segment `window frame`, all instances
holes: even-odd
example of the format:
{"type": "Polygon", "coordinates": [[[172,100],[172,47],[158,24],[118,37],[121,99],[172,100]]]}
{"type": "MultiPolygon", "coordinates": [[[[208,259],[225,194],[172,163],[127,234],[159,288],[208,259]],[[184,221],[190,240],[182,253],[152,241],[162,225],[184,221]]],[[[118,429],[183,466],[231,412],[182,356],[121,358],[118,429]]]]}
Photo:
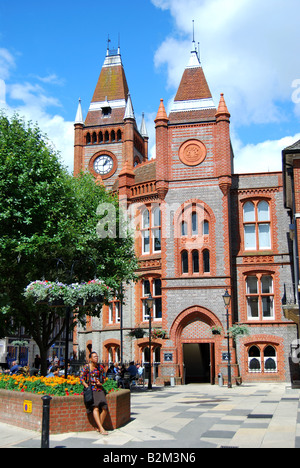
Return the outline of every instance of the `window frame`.
{"type": "Polygon", "coordinates": [[[245,275],[245,285],[246,307],[246,311],[247,321],[251,322],[256,321],[262,322],[273,321],[275,320],[274,291],[274,275],[269,272],[261,272],[259,273],[253,273],[245,275]],[[272,290],[267,293],[263,291],[263,278],[267,278],[267,277],[271,279],[270,288],[272,290]],[[264,299],[270,298],[269,308],[270,306],[270,316],[266,316],[264,310],[264,299]],[[250,300],[255,300],[253,299],[257,300],[257,316],[252,316],[252,311],[250,303],[250,300]],[[256,292],[249,291],[250,278],[256,278],[256,292]]]}
{"type": "Polygon", "coordinates": [[[263,199],[259,199],[253,200],[245,200],[243,204],[242,210],[243,216],[243,230],[244,250],[248,252],[253,251],[267,251],[272,250],[272,223],[271,208],[270,201],[263,199]],[[264,213],[259,211],[259,207],[265,204],[268,206],[268,212],[267,219],[261,219],[261,213],[264,213]],[[246,212],[247,205],[253,206],[253,212],[246,212]],[[253,236],[254,244],[247,246],[248,240],[253,236]],[[262,243],[266,235],[268,238],[268,245],[263,245],[262,243]],[[265,226],[268,226],[268,232],[264,233],[261,229],[265,226]],[[246,219],[248,213],[249,219],[246,219]],[[249,230],[252,229],[252,232],[249,230]],[[248,233],[246,232],[248,229],[248,233]]]}

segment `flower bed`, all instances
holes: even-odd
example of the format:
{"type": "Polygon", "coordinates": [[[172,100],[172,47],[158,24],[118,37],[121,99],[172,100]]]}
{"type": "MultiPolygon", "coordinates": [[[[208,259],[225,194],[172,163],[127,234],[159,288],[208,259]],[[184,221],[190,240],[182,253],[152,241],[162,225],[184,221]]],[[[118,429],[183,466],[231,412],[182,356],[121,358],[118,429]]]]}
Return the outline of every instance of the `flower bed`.
{"type": "MultiPolygon", "coordinates": [[[[38,383],[34,382],[36,393],[30,393],[25,391],[20,385],[22,379],[10,379],[9,386],[14,383],[15,387],[14,391],[0,388],[0,421],[12,425],[36,431],[41,431],[42,427],[42,422],[43,404],[42,400],[43,390],[42,385],[46,385],[48,391],[62,391],[61,384],[51,387],[48,383],[44,384],[42,380],[38,383]],[[31,412],[25,412],[25,404],[31,407],[31,412]]],[[[50,403],[50,434],[55,434],[71,432],[79,432],[90,431],[94,429],[95,424],[91,415],[87,415],[83,400],[83,396],[68,391],[64,391],[64,396],[57,396],[52,392],[52,399],[50,403]]],[[[108,430],[113,430],[129,422],[130,418],[130,390],[111,391],[107,396],[108,408],[108,414],[104,422],[104,427],[108,430]]],[[[64,388],[68,388],[68,384],[64,380],[64,388]]],[[[71,390],[75,390],[77,384],[73,384],[71,390]]],[[[3,379],[1,379],[3,385],[3,379]]]]}
{"type": "MultiPolygon", "coordinates": [[[[79,377],[72,376],[68,376],[67,380],[63,377],[30,377],[22,375],[14,375],[0,374],[0,389],[2,389],[31,393],[35,393],[39,395],[63,396],[78,395],[82,395],[83,389],[84,388],[80,381],[79,377]]],[[[103,385],[104,390],[106,394],[110,393],[114,391],[118,391],[117,383],[112,380],[106,379],[103,385]]]]}

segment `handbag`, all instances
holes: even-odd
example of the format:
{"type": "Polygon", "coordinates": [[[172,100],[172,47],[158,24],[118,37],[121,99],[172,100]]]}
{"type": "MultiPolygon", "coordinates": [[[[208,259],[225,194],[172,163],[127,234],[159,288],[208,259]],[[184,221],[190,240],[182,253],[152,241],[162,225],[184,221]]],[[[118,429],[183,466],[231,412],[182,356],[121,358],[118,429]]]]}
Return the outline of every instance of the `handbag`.
{"type": "MultiPolygon", "coordinates": [[[[89,386],[83,390],[84,403],[86,407],[88,407],[92,405],[94,401],[93,390],[92,391],[92,386],[89,384],[89,386]]],[[[90,372],[89,374],[89,381],[90,383],[90,372]]]]}

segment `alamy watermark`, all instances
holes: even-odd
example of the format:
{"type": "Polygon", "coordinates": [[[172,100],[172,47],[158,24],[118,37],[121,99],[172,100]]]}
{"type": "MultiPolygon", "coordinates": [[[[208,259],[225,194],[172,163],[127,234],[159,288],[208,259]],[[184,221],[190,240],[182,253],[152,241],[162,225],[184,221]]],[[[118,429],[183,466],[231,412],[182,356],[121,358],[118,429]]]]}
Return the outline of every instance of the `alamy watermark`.
{"type": "Polygon", "coordinates": [[[295,88],[295,90],[292,94],[292,102],[296,104],[299,104],[300,102],[300,79],[295,79],[292,83],[292,88],[295,88]]]}
{"type": "Polygon", "coordinates": [[[204,235],[208,234],[210,217],[206,209],[204,204],[199,201],[190,201],[182,204],[176,203],[164,203],[160,205],[155,201],[150,204],[136,203],[128,205],[127,200],[123,198],[119,203],[119,217],[117,212],[117,208],[114,204],[106,203],[100,203],[97,209],[97,214],[100,218],[96,229],[98,238],[125,238],[132,235],[137,239],[139,237],[143,239],[154,238],[160,241],[162,238],[167,239],[183,239],[186,248],[202,247],[204,235]],[[162,224],[162,217],[164,221],[162,224]]]}

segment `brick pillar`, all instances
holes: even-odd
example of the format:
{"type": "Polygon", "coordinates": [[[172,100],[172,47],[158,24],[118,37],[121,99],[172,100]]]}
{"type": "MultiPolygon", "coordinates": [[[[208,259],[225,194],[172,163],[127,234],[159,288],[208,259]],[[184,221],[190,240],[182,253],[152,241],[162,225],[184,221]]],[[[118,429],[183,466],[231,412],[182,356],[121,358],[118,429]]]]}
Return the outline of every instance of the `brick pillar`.
{"type": "Polygon", "coordinates": [[[83,124],[81,123],[76,123],[74,126],[74,176],[78,175],[80,172],[84,170],[83,157],[83,124]]]}
{"type": "Polygon", "coordinates": [[[159,107],[158,113],[155,120],[156,136],[156,188],[160,199],[164,199],[168,191],[169,170],[168,169],[168,119],[163,102],[162,98],[159,107]]]}

